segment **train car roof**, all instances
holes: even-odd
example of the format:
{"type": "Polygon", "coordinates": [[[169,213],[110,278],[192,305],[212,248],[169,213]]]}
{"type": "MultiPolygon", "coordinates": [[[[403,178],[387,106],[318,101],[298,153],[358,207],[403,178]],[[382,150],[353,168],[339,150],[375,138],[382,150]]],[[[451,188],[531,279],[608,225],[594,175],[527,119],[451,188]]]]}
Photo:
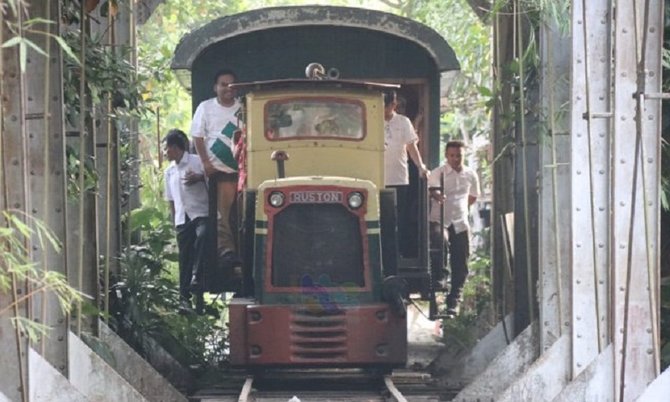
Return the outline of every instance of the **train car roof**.
{"type": "Polygon", "coordinates": [[[301,88],[319,86],[327,87],[344,88],[371,89],[383,90],[388,89],[398,89],[401,85],[384,83],[353,80],[329,79],[279,79],[277,80],[271,80],[235,83],[230,85],[231,87],[248,91],[253,89],[284,88],[289,87],[298,89],[301,88]]]}
{"type": "Polygon", "coordinates": [[[202,51],[211,45],[229,38],[256,31],[280,27],[313,26],[332,26],[353,27],[386,33],[411,41],[422,47],[434,60],[439,72],[459,70],[460,66],[454,52],[445,39],[432,29],[418,22],[392,14],[369,9],[329,6],[290,6],[265,8],[219,18],[184,36],[176,47],[171,66],[173,70],[191,70],[194,61],[202,51]]]}

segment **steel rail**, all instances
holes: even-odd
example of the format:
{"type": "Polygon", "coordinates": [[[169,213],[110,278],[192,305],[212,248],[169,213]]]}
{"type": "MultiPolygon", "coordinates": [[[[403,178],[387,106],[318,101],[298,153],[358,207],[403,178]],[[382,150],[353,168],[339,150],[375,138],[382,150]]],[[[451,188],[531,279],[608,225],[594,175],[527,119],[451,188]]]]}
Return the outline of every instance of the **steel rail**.
{"type": "Polygon", "coordinates": [[[386,388],[396,400],[398,402],[407,402],[407,400],[397,388],[393,382],[391,375],[385,375],[384,378],[384,383],[386,387],[386,388]]]}
{"type": "Polygon", "coordinates": [[[251,392],[254,379],[254,377],[252,376],[247,376],[246,378],[238,399],[238,402],[246,402],[250,401],[249,397],[251,392]]]}

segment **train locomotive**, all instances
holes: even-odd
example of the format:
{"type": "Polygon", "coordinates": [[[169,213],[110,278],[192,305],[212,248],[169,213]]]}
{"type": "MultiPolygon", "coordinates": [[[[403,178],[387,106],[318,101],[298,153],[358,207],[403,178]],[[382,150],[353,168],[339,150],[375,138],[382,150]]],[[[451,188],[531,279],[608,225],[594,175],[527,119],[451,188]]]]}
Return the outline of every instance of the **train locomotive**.
{"type": "Polygon", "coordinates": [[[439,161],[439,112],[447,81],[459,67],[452,49],[435,31],[413,21],[378,11],[340,7],[305,6],[262,9],[220,18],[185,36],[176,48],[172,68],[191,92],[194,110],[199,102],[211,96],[211,80],[220,68],[231,68],[238,76],[236,87],[245,100],[243,114],[246,182],[238,201],[239,253],[243,261],[242,286],[225,289],[236,293],[229,306],[231,364],[246,367],[396,367],[405,365],[407,350],[407,324],[403,298],[412,292],[431,302],[431,316],[436,317],[436,284],[430,263],[427,222],[428,200],[427,183],[413,169],[410,173],[410,205],[407,211],[396,212],[395,190],[384,188],[384,116],[383,92],[394,88],[404,100],[405,114],[416,122],[422,156],[432,166],[439,161]],[[408,232],[400,235],[397,230],[398,214],[407,214],[408,232]]]}

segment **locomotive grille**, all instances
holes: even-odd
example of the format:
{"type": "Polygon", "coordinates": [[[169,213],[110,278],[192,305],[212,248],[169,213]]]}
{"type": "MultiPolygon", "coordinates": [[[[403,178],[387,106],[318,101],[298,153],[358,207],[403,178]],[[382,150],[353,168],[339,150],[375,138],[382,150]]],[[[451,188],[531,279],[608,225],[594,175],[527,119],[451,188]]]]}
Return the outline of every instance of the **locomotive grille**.
{"type": "Polygon", "coordinates": [[[293,359],[297,361],[322,362],[330,362],[345,361],[347,356],[346,345],[347,338],[346,317],[342,310],[301,310],[293,312],[291,320],[291,354],[293,359]]]}
{"type": "Polygon", "coordinates": [[[277,287],[315,287],[364,286],[363,246],[359,218],[350,212],[342,204],[292,204],[276,215],[273,222],[272,271],[272,284],[277,287]]]}

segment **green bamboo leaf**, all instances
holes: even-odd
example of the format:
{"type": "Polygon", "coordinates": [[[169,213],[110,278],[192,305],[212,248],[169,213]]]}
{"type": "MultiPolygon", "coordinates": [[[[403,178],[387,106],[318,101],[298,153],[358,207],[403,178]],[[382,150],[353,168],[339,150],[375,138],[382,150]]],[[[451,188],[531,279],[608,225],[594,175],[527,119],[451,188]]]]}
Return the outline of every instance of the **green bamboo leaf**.
{"type": "Polygon", "coordinates": [[[27,28],[35,24],[41,23],[46,24],[55,24],[55,22],[54,21],[38,17],[25,20],[24,24],[27,28]]]}
{"type": "Polygon", "coordinates": [[[10,223],[10,225],[14,227],[20,232],[22,236],[26,237],[30,236],[32,232],[29,226],[23,223],[20,218],[12,214],[6,214],[6,218],[10,223]]]}
{"type": "Polygon", "coordinates": [[[11,47],[16,45],[20,43],[21,42],[23,38],[19,36],[15,36],[4,42],[0,47],[5,48],[11,47]]]}
{"type": "Polygon", "coordinates": [[[63,38],[57,35],[50,34],[58,43],[62,50],[79,65],[80,63],[79,59],[77,57],[70,47],[63,38]]]}
{"type": "Polygon", "coordinates": [[[28,39],[25,39],[25,41],[26,45],[30,47],[38,53],[46,57],[48,57],[48,54],[42,49],[33,42],[28,39]]]}
{"type": "Polygon", "coordinates": [[[50,327],[44,324],[38,323],[31,320],[25,317],[12,317],[12,321],[15,327],[21,332],[27,335],[28,339],[32,342],[37,342],[41,336],[47,335],[50,327]]]}

